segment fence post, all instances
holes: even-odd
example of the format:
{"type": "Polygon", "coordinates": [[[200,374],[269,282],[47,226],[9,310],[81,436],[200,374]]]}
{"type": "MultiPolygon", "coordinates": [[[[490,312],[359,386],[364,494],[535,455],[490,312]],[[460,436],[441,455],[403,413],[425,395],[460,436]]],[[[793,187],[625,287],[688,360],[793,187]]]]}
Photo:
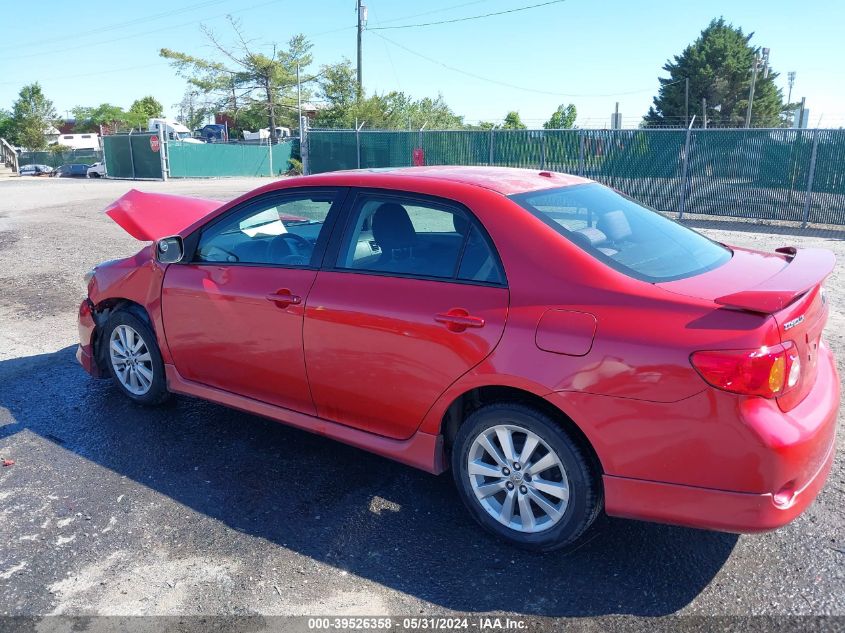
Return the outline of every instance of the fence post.
{"type": "Polygon", "coordinates": [[[579,146],[578,169],[578,175],[582,177],[584,176],[584,169],[585,147],[585,138],[583,129],[579,129],[578,133],[579,139],[579,146]]]}
{"type": "MultiPolygon", "coordinates": [[[[272,150],[273,134],[272,132],[268,139],[268,155],[269,175],[272,179],[273,175],[273,161],[272,150]]],[[[272,131],[275,132],[275,130],[272,131]]]]}
{"type": "Polygon", "coordinates": [[[545,171],[546,167],[546,135],[545,131],[540,132],[541,136],[541,164],[540,169],[545,171]]]}
{"type": "Polygon", "coordinates": [[[694,115],[687,130],[684,153],[683,159],[682,176],[681,174],[679,209],[678,220],[682,219],[684,213],[686,201],[687,177],[688,173],[689,157],[691,142],[691,134],[693,122],[696,116],[694,115]]]}
{"type": "Polygon", "coordinates": [[[809,222],[809,217],[812,189],[816,162],[819,137],[819,129],[815,129],[814,132],[810,163],[808,177],[808,181],[804,207],[803,214],[802,228],[806,228],[809,222]]]}
{"type": "Polygon", "coordinates": [[[134,160],[134,155],[131,136],[132,136],[132,131],[131,129],[127,137],[128,141],[128,147],[130,162],[132,173],[132,177],[133,181],[136,177],[136,174],[134,160]]]}
{"type": "Polygon", "coordinates": [[[161,168],[163,182],[167,182],[169,173],[168,174],[169,164],[169,156],[166,156],[168,149],[167,141],[165,137],[164,132],[160,127],[158,131],[159,143],[159,149],[161,168]]]}
{"type": "Polygon", "coordinates": [[[494,127],[491,127],[489,133],[489,166],[493,166],[494,162],[494,136],[493,138],[494,131],[494,127]]]}
{"type": "Polygon", "coordinates": [[[309,175],[309,142],[308,117],[303,115],[300,121],[300,152],[303,175],[309,175]]]}
{"type": "MultiPolygon", "coordinates": [[[[361,157],[360,136],[360,132],[365,122],[361,122],[361,124],[356,126],[356,146],[357,164],[357,168],[360,169],[361,167],[361,157]]],[[[356,123],[357,125],[357,118],[356,123]]]]}

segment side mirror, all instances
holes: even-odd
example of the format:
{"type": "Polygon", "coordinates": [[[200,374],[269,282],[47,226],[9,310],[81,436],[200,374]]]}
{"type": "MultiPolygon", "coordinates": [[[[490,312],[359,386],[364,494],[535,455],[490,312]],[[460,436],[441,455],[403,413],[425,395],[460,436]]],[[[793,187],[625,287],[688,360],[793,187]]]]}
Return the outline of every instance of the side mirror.
{"type": "Polygon", "coordinates": [[[184,250],[182,238],[178,236],[161,238],[155,245],[155,255],[158,262],[164,264],[169,264],[181,261],[184,254],[184,250]]]}

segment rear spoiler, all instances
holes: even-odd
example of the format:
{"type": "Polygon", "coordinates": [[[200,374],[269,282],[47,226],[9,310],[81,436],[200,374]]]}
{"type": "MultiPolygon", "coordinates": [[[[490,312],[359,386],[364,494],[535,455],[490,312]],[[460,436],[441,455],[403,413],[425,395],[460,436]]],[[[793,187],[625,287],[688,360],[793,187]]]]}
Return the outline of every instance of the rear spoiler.
{"type": "Polygon", "coordinates": [[[160,193],[147,193],[132,189],[105,209],[105,213],[134,238],[143,241],[154,241],[162,237],[178,234],[222,205],[219,201],[160,193]]]}
{"type": "Polygon", "coordinates": [[[833,270],[835,263],[835,255],[829,250],[812,248],[800,249],[793,247],[784,247],[776,250],[787,257],[788,263],[780,272],[753,288],[717,298],[715,302],[721,305],[761,313],[770,314],[778,311],[787,306],[809,290],[822,282],[833,270]]]}

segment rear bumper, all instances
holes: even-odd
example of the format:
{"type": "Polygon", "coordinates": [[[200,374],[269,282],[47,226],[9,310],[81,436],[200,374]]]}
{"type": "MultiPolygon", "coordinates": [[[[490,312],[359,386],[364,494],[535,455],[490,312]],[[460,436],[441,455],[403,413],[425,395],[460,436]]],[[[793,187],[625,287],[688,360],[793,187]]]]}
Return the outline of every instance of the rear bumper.
{"type": "Polygon", "coordinates": [[[93,315],[93,305],[89,299],[85,299],[79,306],[78,319],[79,338],[80,342],[77,349],[76,356],[77,360],[88,373],[94,377],[98,378],[103,376],[102,372],[95,358],[94,341],[94,336],[96,325],[93,315]]]}
{"type": "MultiPolygon", "coordinates": [[[[738,421],[753,431],[754,446],[749,446],[747,468],[757,470],[765,483],[764,492],[741,492],[611,475],[603,476],[608,515],[732,532],[760,532],[778,528],[792,521],[809,507],[824,485],[834,461],[837,418],[840,399],[839,379],[832,354],[825,345],[820,348],[818,373],[814,388],[800,404],[788,412],[782,412],[774,401],[751,397],[740,404],[738,421]]],[[[717,458],[711,467],[720,467],[717,458]]]]}
{"type": "Polygon", "coordinates": [[[733,492],[609,476],[603,476],[606,499],[606,511],[608,515],[720,531],[746,533],[762,532],[779,528],[795,519],[809,507],[824,485],[833,463],[835,453],[832,445],[822,466],[801,490],[796,491],[783,503],[781,497],[773,493],[759,494],[733,492]]]}

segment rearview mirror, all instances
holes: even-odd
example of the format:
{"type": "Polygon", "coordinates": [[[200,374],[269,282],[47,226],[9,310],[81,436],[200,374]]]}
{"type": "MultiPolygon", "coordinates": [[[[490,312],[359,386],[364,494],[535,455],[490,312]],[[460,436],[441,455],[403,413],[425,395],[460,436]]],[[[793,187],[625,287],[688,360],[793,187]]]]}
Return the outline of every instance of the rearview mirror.
{"type": "Polygon", "coordinates": [[[155,248],[156,260],[163,264],[167,264],[179,262],[182,258],[184,253],[182,237],[177,236],[163,238],[158,241],[155,248]]]}

